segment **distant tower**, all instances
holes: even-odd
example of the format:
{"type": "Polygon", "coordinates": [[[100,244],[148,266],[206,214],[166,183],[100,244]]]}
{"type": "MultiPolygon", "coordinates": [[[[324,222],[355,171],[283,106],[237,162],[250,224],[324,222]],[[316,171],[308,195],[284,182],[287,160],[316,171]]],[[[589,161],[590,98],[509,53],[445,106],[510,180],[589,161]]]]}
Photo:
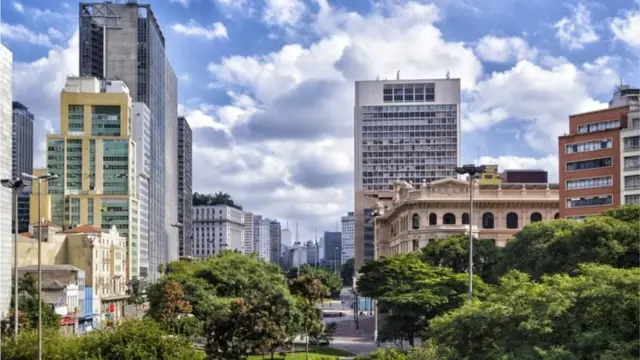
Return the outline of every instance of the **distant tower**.
{"type": "Polygon", "coordinates": [[[298,223],[296,220],[296,228],[295,241],[299,243],[299,232],[298,223]]]}
{"type": "Polygon", "coordinates": [[[396,76],[396,80],[400,80],[400,70],[398,70],[396,76]]]}

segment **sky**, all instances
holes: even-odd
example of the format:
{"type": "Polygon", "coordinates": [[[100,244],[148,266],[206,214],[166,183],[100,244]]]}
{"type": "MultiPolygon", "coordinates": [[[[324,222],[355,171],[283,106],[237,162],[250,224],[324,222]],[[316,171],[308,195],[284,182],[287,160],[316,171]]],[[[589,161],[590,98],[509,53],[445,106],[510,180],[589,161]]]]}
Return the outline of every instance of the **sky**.
{"type": "MultiPolygon", "coordinates": [[[[376,0],[149,0],[166,37],[168,56],[179,78],[179,113],[186,116],[193,130],[193,191],[208,193],[225,191],[246,209],[291,225],[299,222],[300,240],[312,239],[316,232],[335,230],[340,217],[353,210],[353,128],[354,80],[393,79],[399,70],[401,78],[443,78],[448,73],[462,82],[462,162],[497,163],[502,169],[541,168],[549,171],[550,180],[557,180],[557,137],[568,131],[568,115],[606,107],[615,86],[621,82],[640,87],[640,0],[565,1],[559,0],[376,0]]],[[[46,0],[2,1],[0,9],[0,41],[14,53],[13,96],[36,114],[35,165],[45,165],[45,135],[59,128],[59,95],[68,75],[78,75],[78,3],[46,0]]]]}

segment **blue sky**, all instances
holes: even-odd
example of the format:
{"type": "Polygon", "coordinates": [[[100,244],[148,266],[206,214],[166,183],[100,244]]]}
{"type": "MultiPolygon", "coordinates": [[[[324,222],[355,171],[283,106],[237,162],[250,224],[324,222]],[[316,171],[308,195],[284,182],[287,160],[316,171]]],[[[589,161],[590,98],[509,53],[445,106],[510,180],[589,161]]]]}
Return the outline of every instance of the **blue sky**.
{"type": "MultiPolygon", "coordinates": [[[[567,115],[605,107],[614,87],[620,80],[640,87],[640,3],[632,0],[585,1],[529,0],[444,0],[422,1],[386,0],[150,0],[167,40],[168,54],[179,78],[180,112],[188,117],[194,132],[194,191],[206,192],[227,191],[248,209],[282,221],[300,221],[301,241],[318,231],[334,229],[336,221],[353,206],[353,81],[379,76],[393,78],[399,69],[402,78],[444,77],[447,71],[463,80],[463,161],[494,162],[504,168],[535,167],[549,170],[552,179],[557,177],[557,136],[567,131],[567,115]]],[[[42,0],[4,1],[1,6],[1,40],[14,54],[14,98],[31,108],[38,118],[36,145],[36,163],[43,164],[44,135],[58,127],[58,97],[66,76],[77,74],[77,3],[42,0]]]]}

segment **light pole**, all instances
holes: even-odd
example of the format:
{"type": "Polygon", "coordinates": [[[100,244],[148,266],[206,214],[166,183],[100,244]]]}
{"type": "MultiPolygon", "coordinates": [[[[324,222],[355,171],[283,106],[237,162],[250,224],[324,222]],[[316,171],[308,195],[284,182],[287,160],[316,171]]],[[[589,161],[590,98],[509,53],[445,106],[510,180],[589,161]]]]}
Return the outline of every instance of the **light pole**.
{"type": "Polygon", "coordinates": [[[19,326],[19,321],[18,314],[19,316],[18,305],[19,296],[18,257],[18,229],[19,225],[18,218],[18,197],[20,192],[25,186],[24,182],[19,179],[2,179],[0,182],[3,187],[12,189],[14,200],[14,208],[15,206],[14,215],[15,216],[14,223],[14,257],[13,261],[14,273],[14,336],[18,336],[19,326]]]}
{"type": "MultiPolygon", "coordinates": [[[[373,232],[374,236],[373,257],[374,261],[377,260],[377,221],[377,217],[381,215],[381,208],[376,211],[372,212],[373,223],[374,227],[373,232]]],[[[371,303],[374,313],[374,342],[377,346],[378,336],[378,313],[377,300],[371,299],[372,305],[371,303]]]]}
{"type": "Polygon", "coordinates": [[[471,301],[473,297],[473,233],[472,229],[474,216],[473,213],[473,182],[476,175],[485,172],[486,166],[483,165],[477,166],[473,164],[468,164],[461,167],[455,167],[455,172],[461,175],[468,174],[469,176],[469,182],[470,202],[469,206],[470,210],[469,215],[469,243],[468,254],[469,258],[468,271],[469,276],[468,285],[468,297],[471,301]]]}
{"type": "Polygon", "coordinates": [[[38,324],[37,328],[38,334],[38,360],[42,360],[42,286],[41,288],[42,280],[42,271],[41,267],[42,263],[41,255],[42,233],[41,205],[42,189],[42,183],[57,179],[59,176],[55,174],[50,174],[48,173],[38,176],[22,173],[22,177],[34,181],[38,181],[38,260],[37,266],[38,280],[38,324]]]}

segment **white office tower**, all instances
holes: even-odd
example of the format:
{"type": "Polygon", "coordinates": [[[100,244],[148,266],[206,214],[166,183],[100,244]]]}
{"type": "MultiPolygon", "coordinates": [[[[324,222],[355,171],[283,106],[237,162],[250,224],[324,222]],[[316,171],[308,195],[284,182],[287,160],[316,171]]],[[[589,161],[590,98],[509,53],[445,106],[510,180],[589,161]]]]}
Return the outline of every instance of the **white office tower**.
{"type": "Polygon", "coordinates": [[[133,117],[133,136],[136,148],[136,172],[138,176],[136,180],[136,196],[139,201],[139,237],[140,241],[139,250],[140,278],[147,279],[149,275],[149,240],[150,236],[149,215],[150,200],[149,191],[151,168],[151,126],[150,111],[146,104],[141,102],[134,102],[132,107],[133,117]]]}
{"type": "Polygon", "coordinates": [[[349,259],[354,258],[354,241],[355,237],[354,228],[355,217],[354,216],[354,212],[350,212],[345,216],[341,217],[341,237],[342,255],[341,264],[345,264],[349,259]]]}
{"type": "Polygon", "coordinates": [[[244,239],[244,212],[234,207],[226,205],[203,205],[199,206],[193,206],[193,256],[206,257],[219,253],[223,250],[229,250],[243,252],[244,239]]]}
{"type": "Polygon", "coordinates": [[[253,215],[251,212],[244,212],[244,235],[243,254],[248,255],[254,252],[254,236],[253,215]]]}
{"type": "Polygon", "coordinates": [[[292,235],[291,231],[287,228],[281,230],[281,242],[283,246],[290,247],[293,245],[292,239],[292,235]]]}
{"type": "MultiPolygon", "coordinates": [[[[12,175],[12,134],[13,130],[12,111],[12,53],[0,43],[0,179],[9,179],[12,175]]],[[[4,318],[8,310],[10,303],[12,284],[11,280],[12,270],[13,249],[12,234],[12,216],[11,212],[12,206],[12,190],[4,187],[0,187],[0,232],[0,318],[4,318]]]]}
{"type": "Polygon", "coordinates": [[[253,215],[254,243],[254,251],[258,256],[261,259],[268,261],[271,259],[269,257],[270,253],[270,236],[271,220],[267,219],[263,219],[261,215],[253,215]]]}
{"type": "Polygon", "coordinates": [[[621,192],[620,199],[622,205],[636,204],[640,204],[640,88],[633,88],[628,85],[621,85],[617,87],[609,106],[614,107],[627,105],[629,108],[626,127],[622,128],[620,132],[620,142],[621,162],[620,166],[621,176],[620,175],[621,182],[620,186],[621,192]]]}

